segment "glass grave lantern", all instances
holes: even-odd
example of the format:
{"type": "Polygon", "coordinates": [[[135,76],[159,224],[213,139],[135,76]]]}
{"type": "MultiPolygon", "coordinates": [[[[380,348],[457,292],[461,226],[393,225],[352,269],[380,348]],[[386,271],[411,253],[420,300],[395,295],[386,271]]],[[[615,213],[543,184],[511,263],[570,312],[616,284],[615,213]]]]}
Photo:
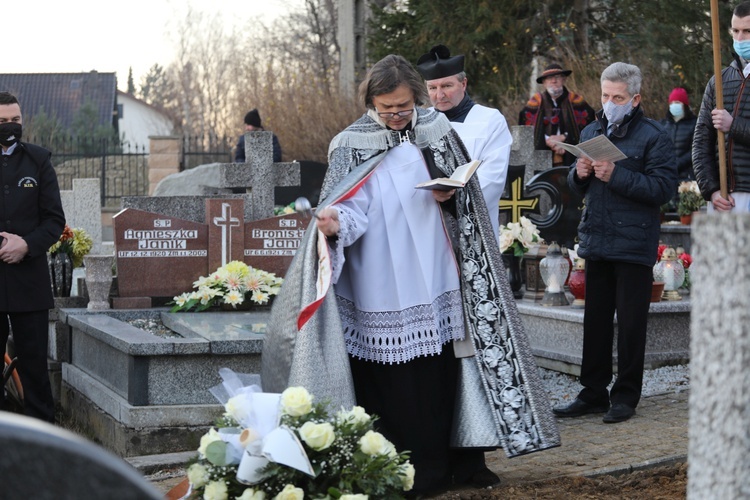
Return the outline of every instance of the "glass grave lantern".
{"type": "Polygon", "coordinates": [[[668,300],[673,301],[682,300],[678,290],[683,284],[685,277],[685,270],[678,258],[675,249],[670,247],[663,250],[660,261],[654,266],[653,271],[654,281],[665,282],[662,300],[668,300]]]}
{"type": "Polygon", "coordinates": [[[541,302],[541,306],[564,306],[569,305],[564,289],[564,285],[567,279],[570,268],[570,263],[568,259],[563,256],[560,246],[556,242],[552,242],[549,246],[545,257],[539,264],[540,272],[543,280],[546,286],[543,298],[541,302]]]}

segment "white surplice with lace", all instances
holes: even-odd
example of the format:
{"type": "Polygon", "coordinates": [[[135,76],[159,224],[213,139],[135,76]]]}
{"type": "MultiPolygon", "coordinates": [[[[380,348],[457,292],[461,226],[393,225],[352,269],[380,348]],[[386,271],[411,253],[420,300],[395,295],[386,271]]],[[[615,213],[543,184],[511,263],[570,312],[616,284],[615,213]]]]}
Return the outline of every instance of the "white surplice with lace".
{"type": "Polygon", "coordinates": [[[331,206],[338,210],[341,229],[332,257],[335,289],[349,354],[362,359],[383,363],[402,363],[417,357],[440,353],[448,341],[464,339],[464,328],[458,269],[448,236],[443,225],[440,208],[431,191],[413,188],[416,184],[429,180],[430,176],[417,146],[406,143],[391,149],[362,187],[350,198],[331,206]]]}

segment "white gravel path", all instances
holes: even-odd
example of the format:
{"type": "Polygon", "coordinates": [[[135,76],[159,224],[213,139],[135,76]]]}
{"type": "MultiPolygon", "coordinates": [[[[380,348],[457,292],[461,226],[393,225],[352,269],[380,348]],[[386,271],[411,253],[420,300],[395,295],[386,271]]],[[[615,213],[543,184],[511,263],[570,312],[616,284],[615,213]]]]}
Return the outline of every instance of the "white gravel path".
{"type": "MultiPolygon", "coordinates": [[[[689,364],[669,366],[644,371],[644,379],[642,397],[673,392],[677,393],[689,389],[689,364]]],[[[550,396],[550,404],[554,406],[572,401],[577,395],[581,388],[577,377],[541,368],[540,369],[541,378],[550,396]]]]}

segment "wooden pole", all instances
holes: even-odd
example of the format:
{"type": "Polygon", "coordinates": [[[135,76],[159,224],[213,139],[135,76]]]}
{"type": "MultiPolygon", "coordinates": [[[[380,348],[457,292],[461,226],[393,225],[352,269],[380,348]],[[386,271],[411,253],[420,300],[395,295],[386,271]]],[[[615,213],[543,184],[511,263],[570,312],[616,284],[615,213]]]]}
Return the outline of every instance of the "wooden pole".
{"type": "MultiPolygon", "coordinates": [[[[723,97],[721,52],[720,31],[718,4],[718,0],[710,0],[712,24],[713,54],[715,85],[716,109],[724,109],[723,97]]],[[[720,191],[722,198],[728,199],[727,184],[726,157],[726,150],[724,132],[717,129],[717,136],[718,146],[720,191]]]]}

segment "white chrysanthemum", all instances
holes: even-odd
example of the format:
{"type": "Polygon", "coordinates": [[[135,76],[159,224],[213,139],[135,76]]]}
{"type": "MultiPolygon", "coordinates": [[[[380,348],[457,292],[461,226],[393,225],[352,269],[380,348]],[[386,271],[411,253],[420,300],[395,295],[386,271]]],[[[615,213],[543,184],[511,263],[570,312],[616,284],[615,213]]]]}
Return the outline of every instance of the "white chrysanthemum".
{"type": "Polygon", "coordinates": [[[198,463],[195,463],[189,467],[187,471],[187,477],[191,485],[195,488],[200,488],[208,482],[210,476],[207,468],[202,465],[198,463]]]}
{"type": "Polygon", "coordinates": [[[211,481],[205,486],[203,498],[205,500],[228,500],[228,490],[226,482],[222,481],[211,481]]]}

